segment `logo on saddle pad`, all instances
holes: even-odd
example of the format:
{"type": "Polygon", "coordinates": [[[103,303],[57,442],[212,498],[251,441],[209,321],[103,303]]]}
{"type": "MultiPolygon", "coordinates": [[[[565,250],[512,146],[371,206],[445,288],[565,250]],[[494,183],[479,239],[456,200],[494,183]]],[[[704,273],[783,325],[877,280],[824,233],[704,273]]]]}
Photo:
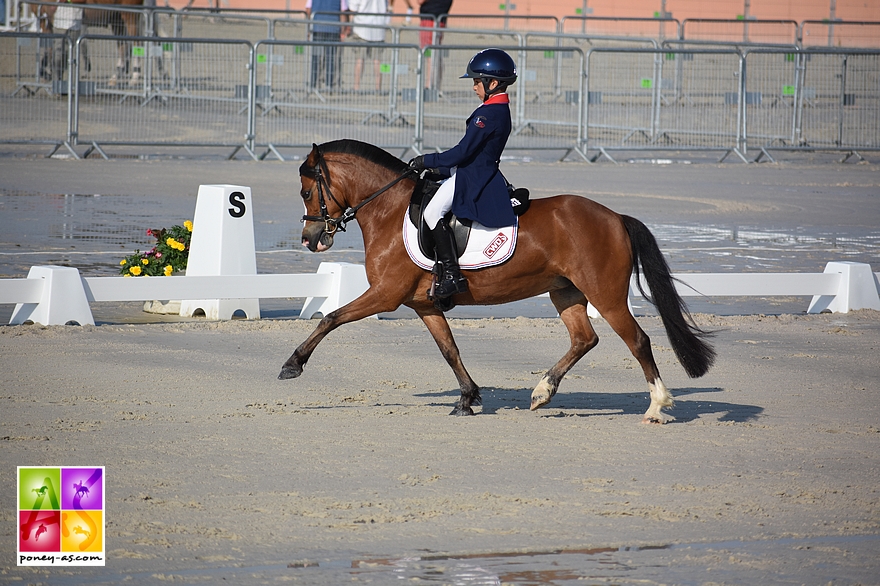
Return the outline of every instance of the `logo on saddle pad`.
{"type": "Polygon", "coordinates": [[[498,233],[498,234],[487,247],[483,250],[483,254],[488,258],[493,258],[495,254],[499,251],[508,240],[507,236],[502,233],[498,233]]]}

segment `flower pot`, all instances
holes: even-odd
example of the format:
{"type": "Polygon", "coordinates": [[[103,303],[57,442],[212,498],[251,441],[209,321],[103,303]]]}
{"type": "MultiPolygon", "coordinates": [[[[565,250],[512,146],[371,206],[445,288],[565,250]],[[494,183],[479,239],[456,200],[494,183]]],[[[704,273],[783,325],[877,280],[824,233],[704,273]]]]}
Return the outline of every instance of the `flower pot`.
{"type": "Polygon", "coordinates": [[[143,311],[145,312],[157,314],[179,315],[181,304],[181,300],[153,300],[144,302],[143,311]]]}

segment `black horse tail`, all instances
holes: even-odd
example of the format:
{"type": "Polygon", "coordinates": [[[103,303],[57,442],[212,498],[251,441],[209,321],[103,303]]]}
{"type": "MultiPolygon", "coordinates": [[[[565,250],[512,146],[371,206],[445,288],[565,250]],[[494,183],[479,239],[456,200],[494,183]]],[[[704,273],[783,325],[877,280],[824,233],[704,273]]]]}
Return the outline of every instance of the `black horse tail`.
{"type": "Polygon", "coordinates": [[[713,364],[716,356],[715,349],[705,340],[713,334],[701,329],[695,324],[684,302],[675,289],[674,279],[653,235],[641,221],[622,214],[622,220],[630,238],[633,257],[633,267],[639,292],[657,308],[674,351],[685,371],[692,378],[702,377],[713,364]],[[651,292],[650,297],[644,290],[639,276],[640,266],[651,292]]]}

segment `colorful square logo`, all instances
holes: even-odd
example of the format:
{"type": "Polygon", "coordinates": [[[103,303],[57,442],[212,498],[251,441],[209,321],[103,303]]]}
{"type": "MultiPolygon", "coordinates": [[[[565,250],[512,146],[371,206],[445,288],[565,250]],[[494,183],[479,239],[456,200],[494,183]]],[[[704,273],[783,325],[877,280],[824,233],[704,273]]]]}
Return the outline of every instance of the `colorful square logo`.
{"type": "Polygon", "coordinates": [[[18,467],[18,516],[18,550],[17,566],[36,565],[105,566],[105,512],[105,467],[18,467]]]}

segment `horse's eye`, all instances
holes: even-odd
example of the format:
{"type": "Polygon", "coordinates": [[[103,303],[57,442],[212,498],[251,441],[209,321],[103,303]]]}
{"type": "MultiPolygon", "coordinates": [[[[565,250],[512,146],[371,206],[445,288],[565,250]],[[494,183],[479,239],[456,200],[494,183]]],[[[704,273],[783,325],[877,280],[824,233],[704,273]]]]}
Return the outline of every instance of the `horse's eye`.
{"type": "Polygon", "coordinates": [[[302,190],[301,193],[301,197],[305,200],[309,200],[311,196],[311,190],[302,190]]]}

